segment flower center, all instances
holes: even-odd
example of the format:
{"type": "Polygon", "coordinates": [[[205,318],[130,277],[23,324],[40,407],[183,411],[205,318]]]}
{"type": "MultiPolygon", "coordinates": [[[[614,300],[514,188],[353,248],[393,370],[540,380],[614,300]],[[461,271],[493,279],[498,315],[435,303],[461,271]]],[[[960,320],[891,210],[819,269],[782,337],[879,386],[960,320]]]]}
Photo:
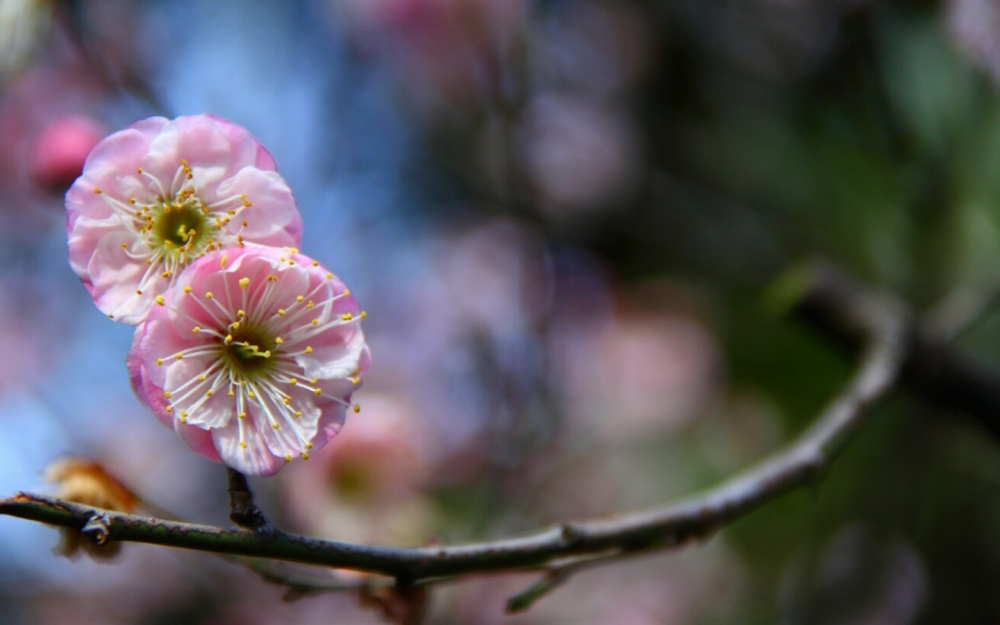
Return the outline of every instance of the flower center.
{"type": "Polygon", "coordinates": [[[230,333],[224,340],[225,355],[227,367],[236,377],[244,379],[254,379],[261,375],[270,372],[277,364],[273,352],[278,344],[274,337],[262,327],[253,325],[248,325],[244,322],[236,322],[230,326],[230,333]]]}
{"type": "Polygon", "coordinates": [[[199,255],[211,241],[212,235],[217,228],[206,216],[200,201],[190,196],[160,201],[153,205],[149,213],[147,229],[150,235],[150,244],[164,246],[166,255],[181,255],[191,257],[199,255]]]}

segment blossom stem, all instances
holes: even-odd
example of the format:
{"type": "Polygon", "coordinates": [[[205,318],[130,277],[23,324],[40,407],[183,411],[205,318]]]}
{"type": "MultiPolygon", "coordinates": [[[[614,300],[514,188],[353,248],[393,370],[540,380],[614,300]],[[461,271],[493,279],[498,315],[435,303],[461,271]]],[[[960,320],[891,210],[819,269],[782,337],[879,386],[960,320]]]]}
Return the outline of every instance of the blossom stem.
{"type": "Polygon", "coordinates": [[[270,525],[254,501],[253,495],[246,478],[243,474],[226,466],[228,481],[228,490],[230,511],[229,518],[239,526],[253,530],[260,531],[270,530],[270,525]]]}

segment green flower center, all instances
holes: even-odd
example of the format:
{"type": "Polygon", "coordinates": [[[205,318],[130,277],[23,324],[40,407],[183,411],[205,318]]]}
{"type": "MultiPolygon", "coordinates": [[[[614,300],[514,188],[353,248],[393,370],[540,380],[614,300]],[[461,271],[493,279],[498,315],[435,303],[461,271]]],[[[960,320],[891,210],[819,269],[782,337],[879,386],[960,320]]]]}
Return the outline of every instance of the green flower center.
{"type": "Polygon", "coordinates": [[[150,243],[154,246],[163,246],[167,256],[182,256],[190,259],[199,256],[213,239],[217,226],[207,217],[199,199],[190,197],[159,201],[149,211],[146,228],[150,236],[150,243]]]}
{"type": "Polygon", "coordinates": [[[248,325],[243,322],[237,322],[230,326],[230,333],[224,341],[224,347],[227,368],[239,377],[252,380],[271,371],[276,365],[274,352],[278,344],[275,338],[261,326],[248,325]]]}

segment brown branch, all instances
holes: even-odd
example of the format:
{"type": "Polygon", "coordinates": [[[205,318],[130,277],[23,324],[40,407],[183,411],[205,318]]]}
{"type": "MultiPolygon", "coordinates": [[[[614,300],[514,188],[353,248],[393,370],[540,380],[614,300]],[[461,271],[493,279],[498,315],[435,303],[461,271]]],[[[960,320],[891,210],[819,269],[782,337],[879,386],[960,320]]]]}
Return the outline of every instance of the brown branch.
{"type": "Polygon", "coordinates": [[[103,539],[138,542],[206,551],[351,569],[394,577],[401,586],[435,578],[487,572],[537,570],[574,556],[615,557],[644,550],[684,546],[693,538],[702,538],[776,497],[818,478],[846,441],[858,430],[870,406],[893,389],[907,355],[909,325],[906,316],[889,300],[868,296],[858,301],[863,304],[853,311],[854,336],[863,353],[861,368],[840,395],[827,408],[813,426],[788,447],[714,488],[675,504],[656,509],[606,518],[569,522],[517,538],[448,547],[392,548],[317,540],[277,530],[265,533],[239,528],[227,529],[110,512],[38,495],[23,494],[0,500],[0,513],[89,532],[99,531],[103,539]]]}

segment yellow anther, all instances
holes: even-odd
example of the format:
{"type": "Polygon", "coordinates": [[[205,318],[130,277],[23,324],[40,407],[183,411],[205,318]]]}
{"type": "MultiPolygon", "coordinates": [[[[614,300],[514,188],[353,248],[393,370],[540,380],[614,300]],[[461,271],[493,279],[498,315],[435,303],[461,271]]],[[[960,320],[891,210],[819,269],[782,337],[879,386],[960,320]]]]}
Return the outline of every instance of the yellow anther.
{"type": "Polygon", "coordinates": [[[305,448],[306,450],[310,450],[315,446],[311,443],[306,443],[305,448]]]}
{"type": "Polygon", "coordinates": [[[196,326],[192,328],[192,333],[199,333],[201,330],[200,326],[196,326]]]}
{"type": "Polygon", "coordinates": [[[165,271],[161,273],[161,277],[164,279],[168,279],[171,277],[172,273],[169,271],[165,271]]]}
{"type": "Polygon", "coordinates": [[[155,300],[158,305],[163,306],[165,302],[164,297],[161,295],[157,295],[155,299],[155,300]]]}
{"type": "Polygon", "coordinates": [[[361,311],[360,315],[359,315],[361,319],[363,319],[367,317],[367,315],[366,311],[361,311]]]}
{"type": "Polygon", "coordinates": [[[360,384],[360,378],[356,377],[350,377],[348,378],[352,383],[352,384],[356,385],[360,384]]]}
{"type": "Polygon", "coordinates": [[[189,293],[192,291],[192,287],[190,285],[186,285],[183,289],[183,290],[185,293],[189,293]]]}
{"type": "Polygon", "coordinates": [[[307,309],[311,309],[315,305],[313,301],[311,300],[307,303],[306,307],[307,309]]]}
{"type": "Polygon", "coordinates": [[[314,319],[310,322],[312,326],[317,326],[319,322],[318,319],[314,319]]]}
{"type": "Polygon", "coordinates": [[[161,366],[163,362],[164,361],[160,358],[156,359],[156,364],[157,366],[161,366]]]}
{"type": "Polygon", "coordinates": [[[141,175],[143,173],[143,169],[141,167],[137,167],[136,172],[136,173],[141,175]]]}
{"type": "Polygon", "coordinates": [[[285,396],[287,397],[282,398],[282,401],[284,405],[288,405],[290,403],[291,399],[292,398],[285,396]]]}
{"type": "Polygon", "coordinates": [[[285,310],[283,309],[278,309],[277,314],[279,315],[277,316],[282,316],[285,314],[285,310]]]}
{"type": "Polygon", "coordinates": [[[290,455],[286,455],[285,454],[284,459],[286,463],[291,462],[292,458],[292,456],[290,455]]]}
{"type": "Polygon", "coordinates": [[[307,354],[309,354],[313,352],[313,348],[310,346],[306,346],[305,350],[304,348],[304,353],[307,354]]]}
{"type": "Polygon", "coordinates": [[[234,330],[238,330],[240,327],[240,322],[238,321],[236,321],[231,324],[231,328],[234,330]]]}
{"type": "Polygon", "coordinates": [[[235,394],[233,390],[231,389],[230,389],[227,394],[230,397],[234,397],[235,394]]]}
{"type": "Polygon", "coordinates": [[[245,219],[241,224],[243,227],[247,227],[248,223],[245,219]]]}
{"type": "Polygon", "coordinates": [[[349,321],[353,319],[353,314],[349,312],[341,314],[341,319],[344,321],[349,321]]]}
{"type": "Polygon", "coordinates": [[[186,419],[188,416],[188,412],[186,411],[182,411],[180,417],[181,415],[182,419],[186,419]]]}
{"type": "Polygon", "coordinates": [[[294,410],[293,416],[296,418],[301,417],[302,413],[301,411],[296,410],[295,412],[294,410]]]}
{"type": "Polygon", "coordinates": [[[309,454],[305,452],[304,451],[301,455],[301,458],[304,460],[308,460],[309,458],[309,454]]]}
{"type": "Polygon", "coordinates": [[[213,392],[210,388],[205,394],[206,397],[211,397],[213,394],[213,392]]]}
{"type": "Polygon", "coordinates": [[[254,392],[253,391],[249,391],[248,393],[248,397],[251,399],[253,399],[256,397],[254,392]]]}
{"type": "Polygon", "coordinates": [[[165,408],[165,412],[170,413],[173,411],[173,407],[171,405],[167,405],[165,408]]]}
{"type": "Polygon", "coordinates": [[[163,393],[163,397],[167,399],[168,399],[171,397],[171,393],[168,391],[164,391],[163,393]]]}
{"type": "Polygon", "coordinates": [[[331,279],[335,276],[331,273],[329,272],[325,274],[326,279],[331,279]]]}
{"type": "Polygon", "coordinates": [[[314,394],[317,396],[319,396],[322,394],[322,390],[319,388],[315,388],[314,390],[314,394]]]}
{"type": "Polygon", "coordinates": [[[246,277],[239,279],[238,284],[241,289],[246,289],[250,282],[249,278],[246,277]]]}
{"type": "Polygon", "coordinates": [[[209,291],[207,293],[206,291],[205,297],[208,299],[213,299],[214,297],[213,293],[209,291]]]}
{"type": "Polygon", "coordinates": [[[351,294],[350,290],[345,288],[345,289],[342,294],[344,296],[348,296],[351,294]]]}
{"type": "Polygon", "coordinates": [[[275,343],[276,345],[280,345],[284,342],[282,338],[280,337],[276,337],[275,339],[275,343]]]}
{"type": "Polygon", "coordinates": [[[101,194],[102,192],[100,188],[96,187],[93,189],[93,193],[96,194],[101,194]]]}
{"type": "Polygon", "coordinates": [[[225,337],[224,342],[227,345],[233,342],[233,338],[231,334],[230,334],[225,337]]]}
{"type": "Polygon", "coordinates": [[[203,382],[207,379],[207,376],[204,374],[202,374],[198,376],[198,381],[203,382]]]}
{"type": "Polygon", "coordinates": [[[314,267],[317,267],[319,264],[319,262],[315,260],[312,262],[312,266],[314,267]]]}
{"type": "Polygon", "coordinates": [[[142,291],[141,290],[137,290],[135,291],[136,295],[142,295],[142,291]]]}
{"type": "Polygon", "coordinates": [[[187,163],[186,159],[181,159],[180,164],[182,168],[187,167],[188,167],[188,161],[187,163]]]}
{"type": "Polygon", "coordinates": [[[289,380],[289,384],[293,386],[297,384],[297,380],[293,378],[289,380]]]}
{"type": "Polygon", "coordinates": [[[109,319],[114,319],[114,315],[113,314],[109,314],[107,315],[109,319]]]}
{"type": "Polygon", "coordinates": [[[123,242],[123,243],[120,244],[121,249],[125,250],[128,248],[128,244],[123,242]]]}
{"type": "Polygon", "coordinates": [[[175,356],[176,361],[177,360],[181,360],[183,358],[183,354],[179,353],[178,352],[175,356]]]}
{"type": "Polygon", "coordinates": [[[297,296],[296,299],[297,302],[301,302],[304,300],[304,296],[300,295],[301,296],[297,296]]]}
{"type": "Polygon", "coordinates": [[[227,265],[228,255],[224,254],[223,254],[220,260],[220,267],[223,268],[227,265]]]}
{"type": "Polygon", "coordinates": [[[128,202],[132,205],[135,205],[137,202],[136,198],[132,197],[134,198],[129,198],[128,202]]]}
{"type": "Polygon", "coordinates": [[[353,407],[353,411],[356,413],[360,413],[361,408],[359,404],[355,404],[353,407]]]}
{"type": "Polygon", "coordinates": [[[240,308],[237,312],[237,316],[238,318],[242,318],[245,317],[245,311],[241,309],[240,308]]]}
{"type": "Polygon", "coordinates": [[[239,444],[241,448],[246,449],[247,445],[245,441],[240,441],[240,443],[239,444]]]}
{"type": "Polygon", "coordinates": [[[271,425],[274,430],[278,430],[279,429],[279,425],[278,423],[275,423],[271,425]]]}
{"type": "MultiPolygon", "coordinates": [[[[248,200],[244,200],[242,204],[244,208],[245,207],[250,207],[252,206],[252,202],[248,200]]],[[[244,222],[244,225],[246,225],[246,222],[244,222]]]]}

